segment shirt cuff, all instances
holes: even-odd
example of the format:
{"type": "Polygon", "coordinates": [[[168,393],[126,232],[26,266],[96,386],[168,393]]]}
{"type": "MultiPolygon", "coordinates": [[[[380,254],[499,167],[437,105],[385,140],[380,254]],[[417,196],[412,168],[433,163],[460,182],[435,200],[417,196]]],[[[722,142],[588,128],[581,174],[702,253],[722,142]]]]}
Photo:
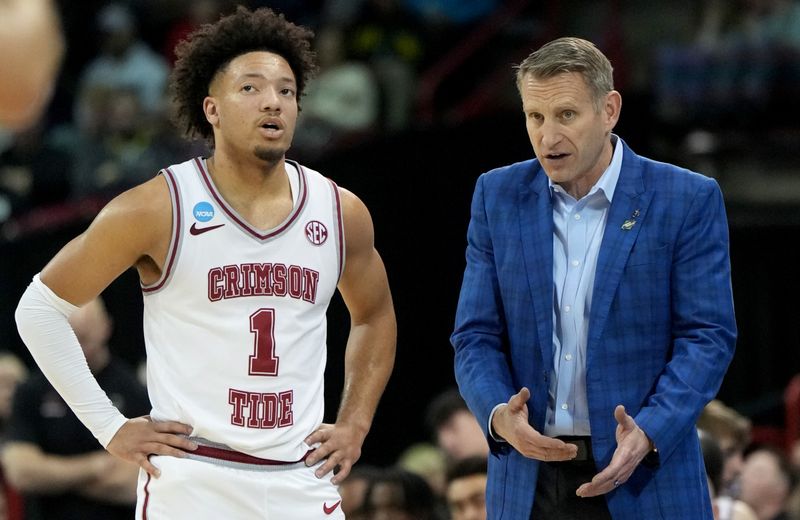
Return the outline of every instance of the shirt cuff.
{"type": "Polygon", "coordinates": [[[500,403],[493,408],[489,416],[487,430],[492,439],[498,442],[506,443],[507,441],[497,434],[494,431],[492,427],[492,421],[494,416],[496,412],[500,407],[507,406],[509,403],[500,403]]]}

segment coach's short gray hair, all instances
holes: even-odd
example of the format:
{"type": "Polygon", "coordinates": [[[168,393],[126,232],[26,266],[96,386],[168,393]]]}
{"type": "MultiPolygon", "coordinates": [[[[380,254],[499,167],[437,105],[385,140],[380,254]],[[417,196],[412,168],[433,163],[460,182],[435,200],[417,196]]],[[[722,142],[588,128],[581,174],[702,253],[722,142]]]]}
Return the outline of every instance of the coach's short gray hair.
{"type": "Polygon", "coordinates": [[[520,64],[516,68],[516,77],[517,87],[521,90],[524,77],[530,75],[538,79],[548,79],[563,73],[577,72],[581,74],[586,82],[591,92],[593,100],[597,109],[601,108],[604,97],[614,89],[613,82],[613,68],[609,60],[593,43],[586,40],[574,37],[565,37],[551,41],[532,53],[520,64]]]}

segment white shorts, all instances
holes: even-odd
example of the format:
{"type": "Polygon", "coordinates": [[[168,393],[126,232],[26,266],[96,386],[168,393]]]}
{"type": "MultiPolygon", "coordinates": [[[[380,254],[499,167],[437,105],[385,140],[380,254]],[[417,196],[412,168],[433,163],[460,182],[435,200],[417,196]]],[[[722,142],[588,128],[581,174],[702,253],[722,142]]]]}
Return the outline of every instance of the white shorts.
{"type": "Polygon", "coordinates": [[[344,520],[340,504],[341,498],[335,485],[330,482],[331,473],[320,479],[313,472],[323,462],[308,468],[304,462],[275,466],[253,466],[245,464],[230,464],[226,461],[208,461],[166,456],[152,456],[150,461],[162,471],[159,478],[152,477],[140,469],[138,482],[136,520],[286,520],[301,519],[344,520]]]}

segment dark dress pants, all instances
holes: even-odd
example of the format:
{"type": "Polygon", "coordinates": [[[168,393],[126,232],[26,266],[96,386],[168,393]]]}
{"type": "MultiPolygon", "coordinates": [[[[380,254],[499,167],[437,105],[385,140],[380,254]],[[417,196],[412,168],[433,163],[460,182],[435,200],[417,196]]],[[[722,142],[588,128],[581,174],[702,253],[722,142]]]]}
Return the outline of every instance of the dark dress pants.
{"type": "MultiPolygon", "coordinates": [[[[539,469],[533,509],[530,518],[532,520],[612,520],[606,501],[605,496],[586,498],[578,497],[575,492],[579,486],[590,481],[598,472],[591,453],[591,445],[587,438],[585,443],[580,441],[578,456],[575,460],[560,462],[543,462],[539,465],[539,469]]],[[[566,442],[575,442],[567,438],[561,438],[566,442]]]]}

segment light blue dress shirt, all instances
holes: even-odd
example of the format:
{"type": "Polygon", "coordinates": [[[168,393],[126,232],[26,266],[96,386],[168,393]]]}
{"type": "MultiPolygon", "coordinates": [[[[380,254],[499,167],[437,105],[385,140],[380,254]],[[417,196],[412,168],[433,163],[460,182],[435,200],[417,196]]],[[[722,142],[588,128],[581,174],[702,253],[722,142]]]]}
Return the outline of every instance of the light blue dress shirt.
{"type": "Polygon", "coordinates": [[[550,380],[549,398],[544,435],[591,435],[586,388],[586,355],[589,321],[596,267],[608,212],[619,176],[623,155],[616,136],[612,135],[614,150],[610,164],[586,196],[577,201],[556,183],[550,182],[554,223],[553,249],[554,253],[553,364],[550,380]]]}

